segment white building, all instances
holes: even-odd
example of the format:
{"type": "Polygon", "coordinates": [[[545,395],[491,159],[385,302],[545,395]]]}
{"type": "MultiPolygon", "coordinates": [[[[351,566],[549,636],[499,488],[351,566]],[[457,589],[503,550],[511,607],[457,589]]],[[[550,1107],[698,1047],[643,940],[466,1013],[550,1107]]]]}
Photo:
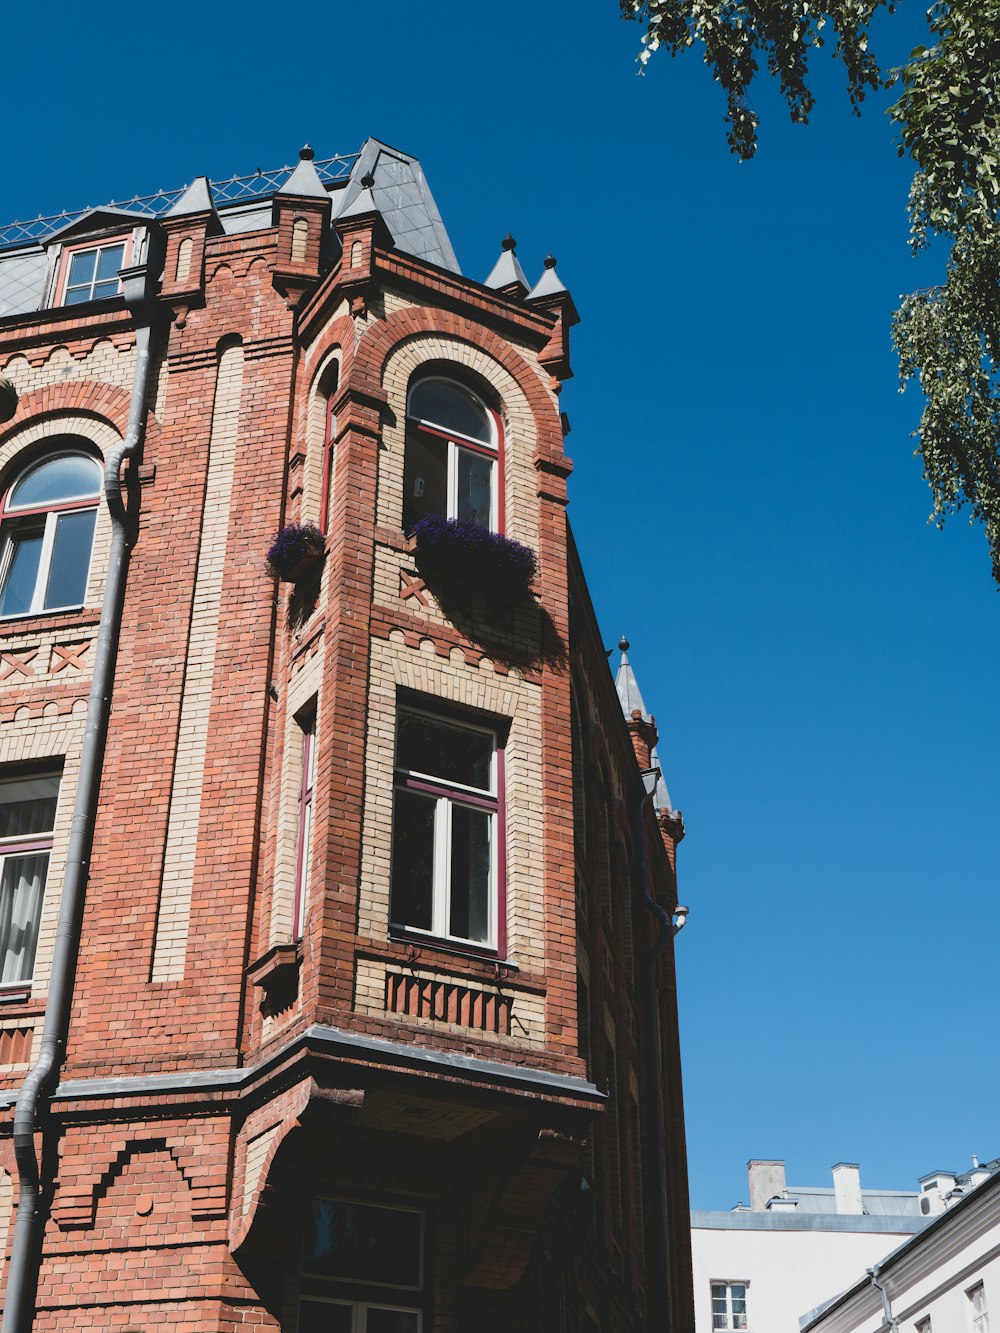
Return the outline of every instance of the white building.
{"type": "Polygon", "coordinates": [[[783,1161],[751,1161],[748,1165],[750,1203],[726,1212],[692,1211],[692,1250],[697,1333],[798,1333],[800,1317],[849,1286],[869,1266],[929,1224],[929,1218],[921,1210],[921,1191],[862,1190],[858,1165],[841,1162],[833,1168],[833,1187],[786,1187],[783,1161]]]}
{"type": "Polygon", "coordinates": [[[924,1229],[876,1263],[857,1273],[853,1285],[822,1308],[801,1319],[802,1333],[963,1333],[990,1333],[990,1308],[1000,1325],[1000,1171],[1000,1160],[958,1176],[943,1171],[921,1180],[921,1203],[927,1202],[928,1221],[924,1229]]]}

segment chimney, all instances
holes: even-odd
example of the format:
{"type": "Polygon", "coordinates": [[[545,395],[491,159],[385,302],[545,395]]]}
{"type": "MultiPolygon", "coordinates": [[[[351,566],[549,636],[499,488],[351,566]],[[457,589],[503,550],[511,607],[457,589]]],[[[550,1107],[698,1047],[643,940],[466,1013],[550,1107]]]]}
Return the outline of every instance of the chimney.
{"type": "Polygon", "coordinates": [[[750,1209],[754,1212],[764,1212],[771,1198],[783,1196],[785,1191],[785,1165],[783,1160],[750,1160],[748,1164],[748,1176],[750,1195],[750,1209]]]}
{"type": "Polygon", "coordinates": [[[952,1173],[939,1171],[920,1178],[918,1182],[920,1186],[919,1206],[922,1216],[936,1216],[944,1212],[947,1205],[945,1201],[950,1191],[956,1187],[956,1176],[952,1173]]]}
{"type": "Polygon", "coordinates": [[[837,1214],[861,1215],[865,1212],[860,1183],[859,1164],[841,1162],[832,1168],[837,1214]]]}

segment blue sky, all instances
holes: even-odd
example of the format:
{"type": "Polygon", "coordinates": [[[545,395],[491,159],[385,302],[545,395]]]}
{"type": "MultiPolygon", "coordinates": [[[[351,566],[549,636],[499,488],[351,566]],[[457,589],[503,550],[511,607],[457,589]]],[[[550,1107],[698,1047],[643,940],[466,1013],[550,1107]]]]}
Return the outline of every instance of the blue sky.
{"type": "MultiPolygon", "coordinates": [[[[420,156],[466,274],[484,278],[509,227],[532,280],[550,248],[582,314],[563,403],[572,420],[572,517],[609,647],[624,630],[647,702],[658,718],[670,791],[689,824],[679,866],[691,920],[678,942],[692,1203],[725,1208],[744,1197],[748,1157],[784,1157],[792,1183],[826,1183],[834,1161],[857,1160],[869,1185],[909,1188],[919,1174],[1000,1154],[995,1122],[1000,1072],[989,1054],[997,1018],[988,942],[997,936],[998,599],[982,534],[954,519],[942,535],[924,522],[931,505],[909,437],[920,410],[916,392],[899,397],[887,323],[900,293],[935,280],[937,260],[908,256],[904,207],[909,178],[878,99],[852,119],[838,70],[818,60],[820,106],[809,129],[793,129],[766,88],[754,101],[765,116],[758,158],[740,166],[725,147],[721,97],[697,59],[653,61],[645,79],[634,74],[639,28],[619,22],[615,0],[552,6],[509,0],[503,7],[389,1],[369,9],[304,0],[287,19],[261,3],[175,4],[155,16],[105,3],[100,18],[59,0],[42,11],[19,5],[6,15],[5,104],[30,111],[11,139],[0,214],[8,220],[288,162],[307,139],[321,156],[355,149],[369,133],[420,156]]],[[[875,46],[893,64],[921,37],[921,15],[905,9],[878,29],[875,46]]]]}

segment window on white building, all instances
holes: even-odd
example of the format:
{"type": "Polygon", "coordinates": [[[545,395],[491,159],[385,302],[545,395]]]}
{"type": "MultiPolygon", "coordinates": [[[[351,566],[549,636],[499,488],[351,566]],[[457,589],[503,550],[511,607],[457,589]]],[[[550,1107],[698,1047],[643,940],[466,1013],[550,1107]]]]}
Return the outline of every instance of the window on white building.
{"type": "Polygon", "coordinates": [[[712,1317],[712,1329],[721,1333],[733,1333],[737,1330],[745,1330],[749,1328],[747,1314],[747,1282],[715,1281],[711,1283],[712,1317]]]}
{"type": "Polygon", "coordinates": [[[932,1323],[930,1315],[916,1321],[915,1326],[915,1333],[932,1333],[932,1323]]]}
{"type": "Polygon", "coordinates": [[[984,1285],[981,1282],[967,1291],[971,1322],[972,1333],[989,1333],[990,1327],[984,1285]]]}

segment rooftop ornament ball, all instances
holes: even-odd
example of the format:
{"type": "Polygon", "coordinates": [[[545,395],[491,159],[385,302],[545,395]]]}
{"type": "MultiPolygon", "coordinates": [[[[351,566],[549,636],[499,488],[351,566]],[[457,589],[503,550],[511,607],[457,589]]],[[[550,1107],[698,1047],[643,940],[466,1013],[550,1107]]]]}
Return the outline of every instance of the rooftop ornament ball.
{"type": "Polygon", "coordinates": [[[17,411],[18,397],[16,389],[12,381],[0,376],[0,422],[5,422],[11,420],[17,411]]]}

